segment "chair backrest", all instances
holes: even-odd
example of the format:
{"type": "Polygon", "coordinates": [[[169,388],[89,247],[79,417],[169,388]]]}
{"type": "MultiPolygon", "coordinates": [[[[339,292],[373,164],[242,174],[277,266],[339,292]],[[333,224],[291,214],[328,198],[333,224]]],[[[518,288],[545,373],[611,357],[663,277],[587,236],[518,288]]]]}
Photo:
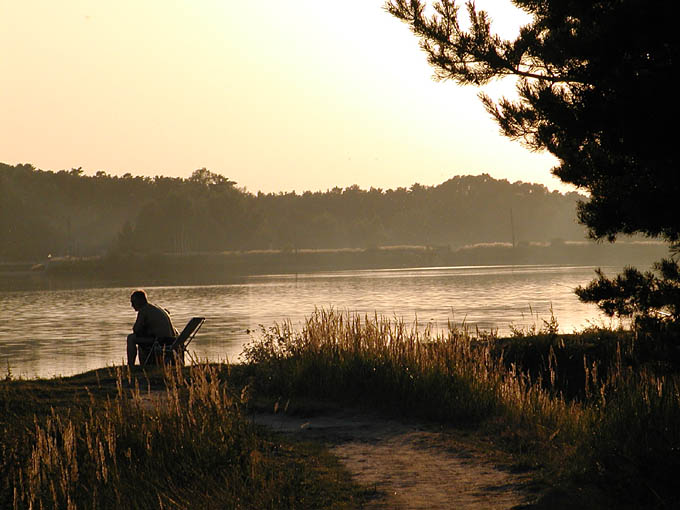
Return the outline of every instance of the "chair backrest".
{"type": "Polygon", "coordinates": [[[180,345],[186,348],[186,346],[193,338],[202,325],[206,318],[203,317],[195,317],[189,320],[189,321],[177,338],[175,342],[176,345],[180,345]]]}

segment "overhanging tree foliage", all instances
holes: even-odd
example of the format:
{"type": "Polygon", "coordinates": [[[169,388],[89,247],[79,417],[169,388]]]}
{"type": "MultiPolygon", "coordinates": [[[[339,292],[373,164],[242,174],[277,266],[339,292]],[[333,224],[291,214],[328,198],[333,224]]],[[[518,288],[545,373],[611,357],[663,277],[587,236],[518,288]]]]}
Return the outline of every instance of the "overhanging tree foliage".
{"type": "Polygon", "coordinates": [[[642,272],[632,267],[625,268],[623,273],[612,279],[607,278],[601,270],[597,271],[598,278],[585,287],[577,287],[576,293],[582,301],[599,303],[600,308],[609,316],[631,317],[636,325],[646,329],[658,330],[664,322],[680,323],[680,268],[674,260],[663,260],[654,265],[653,271],[642,272]]]}
{"type": "Polygon", "coordinates": [[[484,94],[480,95],[485,107],[495,118],[506,136],[523,141],[530,149],[551,151],[561,162],[552,172],[565,182],[573,184],[590,193],[590,198],[579,205],[579,219],[587,226],[592,237],[614,240],[617,234],[641,233],[674,242],[680,240],[680,219],[677,202],[680,180],[675,140],[677,118],[676,87],[673,65],[678,59],[678,33],[672,1],[650,2],[642,0],[512,0],[515,5],[533,16],[532,21],[521,29],[516,40],[505,40],[494,34],[490,17],[471,2],[466,3],[470,26],[462,27],[457,1],[445,0],[430,3],[419,0],[389,0],[385,6],[388,12],[407,23],[418,37],[438,79],[452,79],[462,84],[482,85],[495,78],[517,76],[518,99],[494,101],[484,94]]]}

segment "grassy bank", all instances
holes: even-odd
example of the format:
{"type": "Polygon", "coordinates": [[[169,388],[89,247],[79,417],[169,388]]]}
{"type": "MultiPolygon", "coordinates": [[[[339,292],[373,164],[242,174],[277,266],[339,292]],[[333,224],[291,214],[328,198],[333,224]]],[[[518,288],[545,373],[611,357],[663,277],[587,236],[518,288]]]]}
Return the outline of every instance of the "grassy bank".
{"type": "Polygon", "coordinates": [[[298,332],[286,323],[266,329],[246,350],[247,364],[238,366],[199,366],[150,372],[112,367],[69,378],[29,381],[7,379],[0,381],[0,508],[174,508],[358,508],[375,494],[351,484],[348,475],[318,446],[294,443],[255,428],[246,417],[253,397],[288,408],[308,399],[332,401],[334,405],[363,406],[393,416],[416,417],[493,438],[495,446],[512,454],[516,465],[533,469],[539,479],[554,486],[537,508],[559,508],[552,497],[586,508],[678,508],[680,493],[676,480],[680,465],[680,383],[669,353],[651,348],[648,342],[624,331],[590,330],[578,335],[559,335],[556,323],[546,323],[542,331],[517,331],[511,340],[473,334],[451,324],[447,335],[407,327],[400,321],[318,310],[298,332]]]}
{"type": "Polygon", "coordinates": [[[264,508],[355,508],[367,497],[340,468],[337,462],[316,446],[284,442],[257,429],[244,417],[243,405],[248,393],[228,385],[228,367],[195,366],[184,370],[171,369],[150,374],[119,368],[106,369],[66,379],[26,381],[6,379],[0,383],[0,509],[115,509],[264,508]]]}
{"type": "Polygon", "coordinates": [[[638,364],[639,350],[631,333],[593,330],[577,336],[560,336],[553,325],[534,335],[519,333],[513,341],[473,337],[468,332],[451,326],[447,336],[407,328],[404,324],[377,317],[362,317],[320,310],[308,320],[302,331],[293,331],[287,323],[263,331],[262,339],[248,346],[249,371],[258,391],[281,398],[312,397],[381,409],[386,413],[417,417],[482,430],[494,436],[500,446],[514,453],[519,461],[542,469],[545,477],[555,481],[556,487],[591,487],[603,500],[602,506],[613,504],[625,507],[677,507],[680,503],[680,492],[675,477],[680,468],[680,390],[676,374],[650,360],[638,364]]]}

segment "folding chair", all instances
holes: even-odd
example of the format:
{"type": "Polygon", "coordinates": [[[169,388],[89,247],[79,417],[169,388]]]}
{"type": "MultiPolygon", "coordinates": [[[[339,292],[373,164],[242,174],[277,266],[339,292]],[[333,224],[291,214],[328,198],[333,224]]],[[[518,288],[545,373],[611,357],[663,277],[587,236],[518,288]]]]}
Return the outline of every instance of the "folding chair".
{"type": "Polygon", "coordinates": [[[157,364],[169,362],[175,362],[184,363],[184,356],[187,351],[187,347],[193,339],[202,325],[205,321],[205,317],[193,317],[187,324],[182,331],[177,337],[157,338],[155,339],[143,364],[146,365],[150,363],[156,362],[157,364]]]}

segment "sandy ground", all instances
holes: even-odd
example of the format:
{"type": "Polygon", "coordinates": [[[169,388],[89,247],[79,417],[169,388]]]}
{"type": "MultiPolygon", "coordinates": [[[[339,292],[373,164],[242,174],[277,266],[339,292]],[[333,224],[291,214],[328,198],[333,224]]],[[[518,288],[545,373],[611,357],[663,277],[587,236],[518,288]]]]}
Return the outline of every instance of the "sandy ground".
{"type": "Polygon", "coordinates": [[[277,431],[292,434],[303,439],[323,441],[361,485],[373,487],[385,496],[375,502],[373,508],[402,510],[439,509],[508,509],[522,507],[536,497],[527,491],[528,475],[515,473],[491,461],[469,444],[452,434],[413,422],[398,422],[364,414],[331,412],[307,418],[291,416],[282,413],[274,414],[258,413],[253,416],[254,421],[277,431]]]}

